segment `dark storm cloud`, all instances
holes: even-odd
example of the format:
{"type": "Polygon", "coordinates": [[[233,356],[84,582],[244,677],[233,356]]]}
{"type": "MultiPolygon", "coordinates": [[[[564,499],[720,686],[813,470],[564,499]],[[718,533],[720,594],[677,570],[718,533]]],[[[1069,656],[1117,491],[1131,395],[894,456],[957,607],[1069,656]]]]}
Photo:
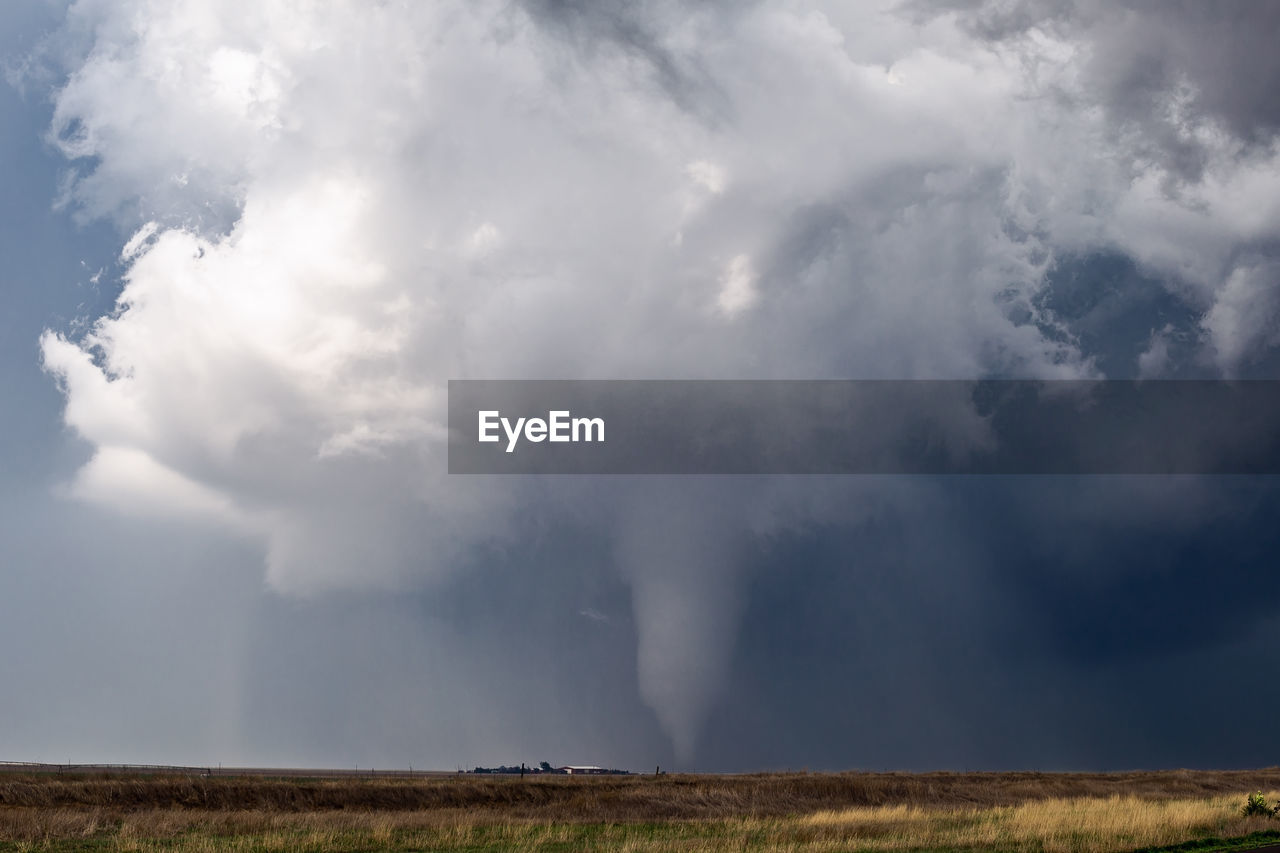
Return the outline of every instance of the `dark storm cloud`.
{"type": "Polygon", "coordinates": [[[611,557],[599,531],[550,524],[516,551],[485,553],[454,580],[426,596],[409,595],[330,598],[305,607],[281,600],[267,602],[250,643],[259,651],[247,665],[244,715],[258,721],[247,734],[251,749],[276,761],[313,761],[320,754],[339,765],[356,762],[421,766],[446,753],[464,767],[547,760],[554,763],[605,762],[635,768],[671,762],[671,746],[636,691],[635,632],[626,586],[598,570],[611,557]]]}
{"type": "Polygon", "coordinates": [[[1269,150],[1280,127],[1280,56],[1273,47],[1280,36],[1280,3],[1243,0],[1127,0],[1115,3],[1092,0],[1025,0],[1009,3],[986,0],[913,0],[902,7],[923,19],[940,12],[955,12],[971,33],[990,41],[1006,41],[1037,28],[1083,44],[1089,52],[1083,71],[1087,97],[1106,105],[1118,132],[1138,157],[1155,159],[1183,180],[1199,181],[1210,157],[1201,130],[1209,122],[1234,136],[1247,152],[1269,150]]]}
{"type": "Polygon", "coordinates": [[[647,66],[657,84],[675,104],[713,124],[731,119],[731,108],[727,95],[702,62],[695,50],[673,48],[670,43],[671,29],[683,25],[719,28],[729,25],[736,8],[752,5],[745,2],[705,2],[695,3],[651,2],[631,3],[620,0],[597,2],[590,0],[521,0],[521,6],[537,25],[585,55],[618,51],[637,58],[647,66]]]}
{"type": "Polygon", "coordinates": [[[1031,482],[991,480],[968,483],[956,491],[974,497],[967,516],[990,558],[989,567],[997,583],[1017,601],[1012,611],[1035,617],[1021,629],[1040,633],[1044,653],[1076,663],[1158,658],[1238,640],[1280,613],[1280,592],[1260,581],[1268,557],[1280,544],[1280,537],[1271,521],[1280,507],[1280,489],[1269,477],[1143,478],[1114,477],[1093,480],[1065,478],[1031,482]]]}
{"type": "Polygon", "coordinates": [[[1050,25],[1072,20],[1076,14],[1079,0],[1016,0],[1012,3],[987,0],[907,0],[899,8],[921,20],[941,12],[958,12],[964,27],[985,40],[1000,40],[1024,33],[1032,27],[1050,25]]]}
{"type": "Polygon", "coordinates": [[[1269,730],[1270,704],[1280,698],[1267,674],[1269,651],[1280,638],[1280,601],[1264,569],[1277,545],[1272,523],[1280,494],[1267,480],[978,479],[937,482],[937,494],[902,514],[823,527],[768,542],[754,560],[750,600],[726,698],[713,712],[700,758],[708,767],[740,768],[750,753],[772,767],[1124,768],[1167,766],[1255,766],[1271,760],[1256,733],[1269,730]],[[1256,690],[1268,697],[1256,703],[1236,700],[1256,690]]]}
{"type": "MultiPolygon", "coordinates": [[[[1146,159],[1167,165],[1178,179],[1200,175],[1208,141],[1187,132],[1214,121],[1230,132],[1229,166],[1261,152],[1276,129],[1272,59],[1252,55],[1275,22],[1240,5],[1218,18],[1190,4],[950,3],[968,29],[915,27],[867,5],[590,3],[327,5],[323,16],[285,3],[259,19],[211,1],[183,9],[119,0],[82,5],[67,29],[85,36],[51,124],[89,131],[72,204],[162,230],[128,259],[132,306],[99,306],[101,345],[50,339],[51,366],[68,382],[67,419],[99,452],[76,493],[118,509],[189,507],[215,527],[224,508],[248,524],[252,543],[158,519],[114,525],[34,504],[44,526],[7,518],[1,623],[14,647],[45,625],[66,626],[70,640],[0,662],[20,702],[0,746],[18,757],[54,757],[56,745],[181,761],[229,755],[282,763],[583,761],[706,768],[1264,763],[1216,695],[1250,682],[1249,643],[1277,639],[1275,595],[1249,592],[1274,545],[1274,501],[1212,489],[1023,482],[1013,486],[916,480],[499,482],[486,494],[441,474],[436,409],[445,376],[971,377],[978,375],[1183,375],[1203,364],[1204,313],[1215,307],[1227,367],[1269,346],[1271,244],[1237,200],[1247,179],[1229,170],[1203,218],[1130,180],[1146,159]],[[1017,64],[991,59],[1036,26],[1077,48],[1064,73],[1036,91],[1017,64]],[[236,239],[213,243],[170,228],[209,208],[235,218],[236,239]],[[1188,679],[1208,694],[1168,698],[1188,679]],[[1107,114],[1107,146],[1090,122],[1107,114]]],[[[1262,682],[1240,721],[1261,725],[1280,688],[1262,682]]],[[[33,306],[14,334],[64,326],[33,306]]],[[[34,433],[55,430],[51,383],[34,433]]]]}
{"type": "Polygon", "coordinates": [[[1184,79],[1193,87],[1196,105],[1208,115],[1222,120],[1231,131],[1248,144],[1269,145],[1280,126],[1280,102],[1275,95],[1280,86],[1280,56],[1274,48],[1280,33],[1280,3],[1243,0],[1174,0],[1132,0],[1121,7],[1127,12],[1116,26],[1105,20],[1096,33],[1098,54],[1095,71],[1100,81],[1113,80],[1116,103],[1141,116],[1145,102],[1158,101],[1160,94],[1175,89],[1184,79]]]}
{"type": "Polygon", "coordinates": [[[1133,186],[1152,177],[1170,206],[1138,227],[1147,230],[1160,216],[1198,210],[1209,228],[1231,206],[1250,218],[1250,230],[1216,252],[1205,246],[1182,253],[1150,245],[1130,256],[1136,267],[1127,272],[1115,245],[1100,252],[1061,251],[1031,307],[1039,308],[1045,335],[1076,343],[1108,375],[1206,376],[1224,370],[1233,376],[1270,376],[1277,361],[1275,323],[1280,307],[1274,295],[1280,272],[1275,221],[1249,214],[1260,202],[1243,200],[1250,182],[1224,177],[1239,169],[1265,174],[1280,131],[1280,59],[1273,47],[1280,35],[1280,3],[1215,0],[1211,2],[1036,0],[1009,3],[920,0],[901,7],[920,21],[951,13],[972,35],[1017,55],[1035,69],[1044,59],[1037,45],[1048,36],[1077,52],[1067,77],[1048,76],[1033,88],[1083,114],[1096,105],[1106,117],[1106,143],[1133,186]],[[1214,210],[1203,195],[1223,185],[1231,186],[1214,210]],[[1247,310],[1236,308],[1237,294],[1249,294],[1247,310]]]}

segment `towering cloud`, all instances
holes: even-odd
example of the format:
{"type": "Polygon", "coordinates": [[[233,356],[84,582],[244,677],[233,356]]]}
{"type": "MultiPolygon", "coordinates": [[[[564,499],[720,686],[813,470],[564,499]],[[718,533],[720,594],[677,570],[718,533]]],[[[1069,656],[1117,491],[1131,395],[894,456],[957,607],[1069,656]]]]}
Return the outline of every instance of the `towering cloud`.
{"type": "MultiPolygon", "coordinates": [[[[1241,50],[1226,67],[1197,48],[1223,27],[1246,38],[1268,24],[1269,7],[1236,5],[1225,21],[1188,2],[1173,14],[1144,4],[540,3],[174,2],[79,0],[43,54],[67,73],[56,94],[52,138],[71,163],[63,200],[83,215],[113,217],[130,231],[118,308],[77,339],[51,330],[42,341],[45,363],[66,390],[66,422],[95,448],[72,488],[105,505],[206,518],[264,546],[269,584],[288,595],[358,588],[421,589],[455,571],[488,542],[517,542],[539,494],[566,517],[585,512],[614,534],[615,569],[633,588],[641,692],[686,755],[725,677],[743,601],[742,551],[761,536],[836,511],[795,485],[556,484],[447,477],[443,460],[445,379],[552,377],[934,377],[1098,375],[1098,362],[1047,295],[1063,265],[1102,250],[1124,254],[1194,312],[1188,360],[1229,374],[1245,369],[1278,343],[1275,285],[1280,175],[1274,147],[1273,57],[1255,69],[1241,50]]],[[[1153,322],[1141,370],[1159,372],[1163,330],[1153,322]]],[[[865,488],[827,487],[866,505],[865,488]]]]}

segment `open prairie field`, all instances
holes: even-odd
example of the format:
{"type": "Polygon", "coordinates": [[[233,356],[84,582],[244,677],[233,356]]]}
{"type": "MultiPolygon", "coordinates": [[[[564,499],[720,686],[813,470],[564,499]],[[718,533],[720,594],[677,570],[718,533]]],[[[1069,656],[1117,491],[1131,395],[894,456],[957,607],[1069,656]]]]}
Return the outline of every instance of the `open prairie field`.
{"type": "Polygon", "coordinates": [[[493,778],[465,775],[418,778],[329,778],[101,773],[0,773],[0,851],[408,851],[415,850],[836,851],[1125,851],[1200,842],[1198,849],[1242,849],[1280,843],[1280,819],[1241,816],[1246,793],[1262,789],[1273,803],[1280,788],[1280,768],[1246,772],[1181,771],[1116,774],[955,773],[914,774],[876,773],[493,778]],[[1206,839],[1247,839],[1223,844],[1206,839]]]}

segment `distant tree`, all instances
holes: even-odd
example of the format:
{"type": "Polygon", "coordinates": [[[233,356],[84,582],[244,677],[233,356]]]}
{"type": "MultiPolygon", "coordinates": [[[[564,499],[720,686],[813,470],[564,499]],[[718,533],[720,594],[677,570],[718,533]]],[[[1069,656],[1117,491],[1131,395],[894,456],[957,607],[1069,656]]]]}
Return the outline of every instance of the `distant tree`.
{"type": "Polygon", "coordinates": [[[539,764],[539,768],[544,772],[551,772],[553,769],[552,765],[546,761],[540,761],[539,764]]]}

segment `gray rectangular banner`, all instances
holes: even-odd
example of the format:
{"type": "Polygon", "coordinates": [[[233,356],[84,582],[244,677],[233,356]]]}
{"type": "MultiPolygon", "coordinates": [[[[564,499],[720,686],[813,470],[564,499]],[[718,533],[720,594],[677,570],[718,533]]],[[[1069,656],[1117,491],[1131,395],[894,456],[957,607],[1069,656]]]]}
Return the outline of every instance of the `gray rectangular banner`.
{"type": "Polygon", "coordinates": [[[448,390],[448,466],[451,474],[1280,474],[1280,381],[795,380],[450,380],[448,390]]]}

